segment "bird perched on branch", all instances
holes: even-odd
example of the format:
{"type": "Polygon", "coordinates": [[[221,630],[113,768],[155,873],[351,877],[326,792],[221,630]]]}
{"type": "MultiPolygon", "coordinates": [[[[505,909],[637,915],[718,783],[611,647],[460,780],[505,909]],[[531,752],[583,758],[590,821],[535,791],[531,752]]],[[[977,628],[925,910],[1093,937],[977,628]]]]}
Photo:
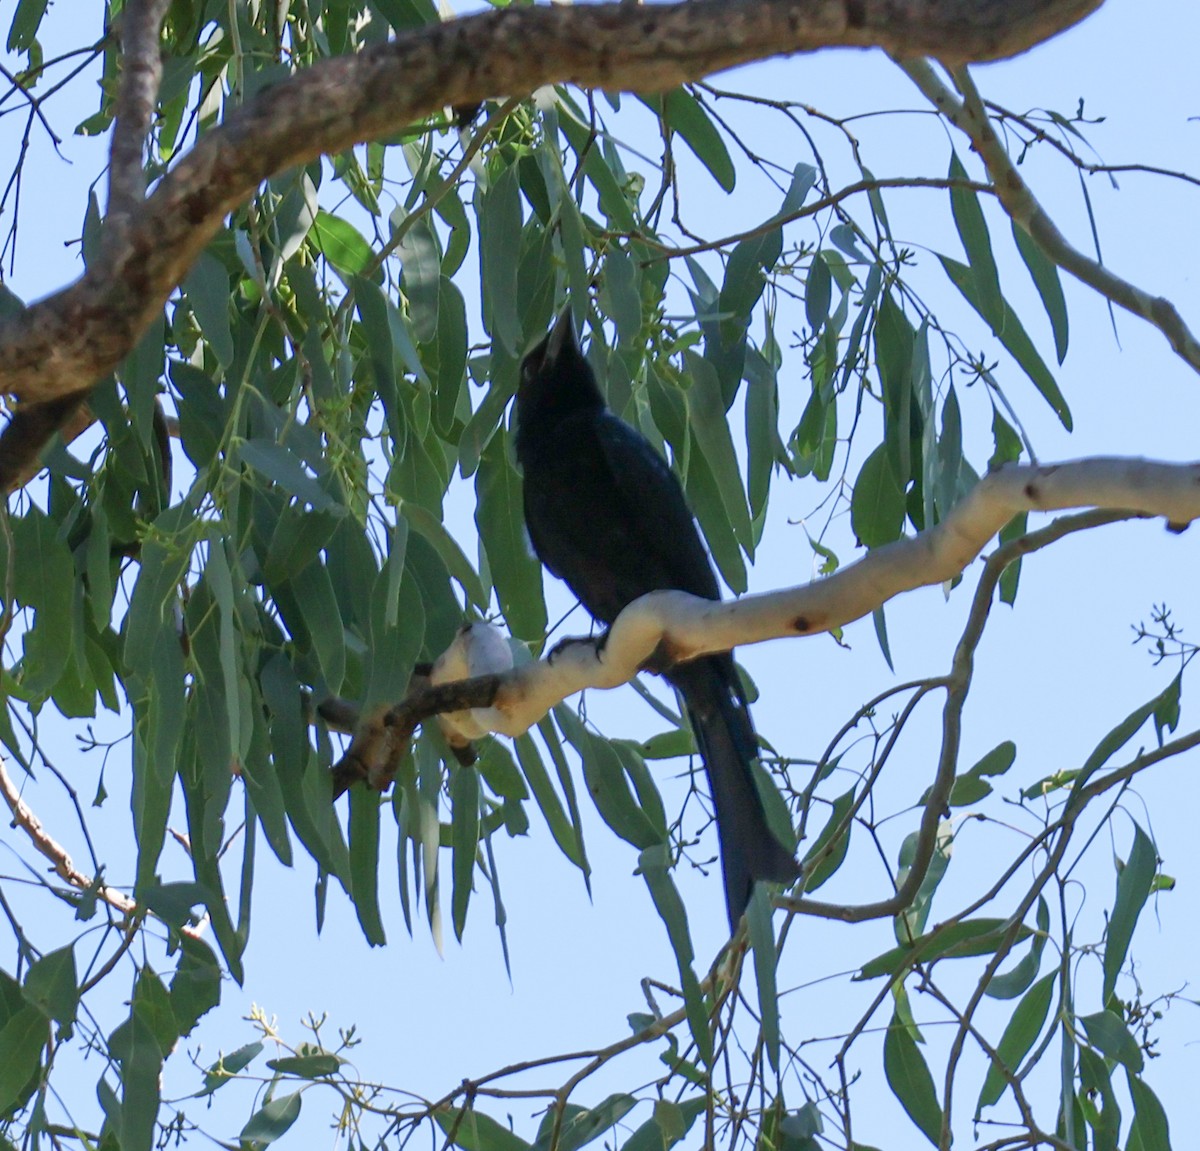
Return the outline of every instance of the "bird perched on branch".
{"type": "MultiPolygon", "coordinates": [[[[592,369],[582,354],[568,305],[545,338],[523,360],[517,400],[516,454],[524,472],[524,512],[533,549],[546,567],[566,583],[596,620],[609,625],[629,603],[651,591],[676,588],[707,599],[720,599],[717,581],[678,479],[645,437],[608,410],[592,369]]],[[[661,657],[650,663],[682,696],[707,772],[714,805],[731,929],[736,927],[758,880],[789,882],[800,873],[796,860],[770,829],[750,766],[759,752],[745,694],[730,654],[720,653],[672,665],[661,657]]]]}

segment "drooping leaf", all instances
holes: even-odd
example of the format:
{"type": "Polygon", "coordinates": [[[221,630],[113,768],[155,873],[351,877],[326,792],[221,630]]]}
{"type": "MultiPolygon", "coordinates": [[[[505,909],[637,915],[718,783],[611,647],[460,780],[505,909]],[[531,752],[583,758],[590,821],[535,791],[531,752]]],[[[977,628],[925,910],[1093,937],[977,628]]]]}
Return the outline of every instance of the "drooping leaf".
{"type": "Polygon", "coordinates": [[[446,1108],[434,1111],[433,1116],[449,1142],[465,1151],[529,1151],[531,1144],[527,1143],[487,1114],[473,1109],[446,1108]]]}
{"type": "MultiPolygon", "coordinates": [[[[1029,338],[1016,314],[1002,298],[1003,308],[998,327],[993,326],[993,332],[1025,372],[1068,431],[1072,429],[1073,422],[1070,410],[1056,381],[1029,338]]],[[[985,309],[987,305],[980,297],[970,269],[947,256],[939,256],[948,277],[980,315],[991,324],[985,309]]]]}
{"type": "Polygon", "coordinates": [[[940,1145],[941,1124],[943,1116],[930,1071],[916,1043],[905,1026],[894,1017],[887,1030],[884,1041],[884,1069],[888,1084],[910,1118],[935,1147],[940,1145]]]}
{"type": "Polygon", "coordinates": [[[855,482],[851,505],[851,522],[853,530],[860,543],[868,547],[877,547],[897,539],[903,526],[905,511],[904,491],[896,477],[886,446],[881,444],[874,449],[864,463],[855,482]]]}
{"type": "Polygon", "coordinates": [[[696,98],[680,87],[667,93],[661,99],[661,113],[666,124],[683,139],[724,191],[731,193],[736,183],[736,170],[720,133],[696,98]]]}
{"type": "MultiPolygon", "coordinates": [[[[974,282],[982,313],[995,330],[1002,326],[1004,306],[989,232],[977,192],[964,187],[950,187],[950,195],[953,217],[974,278],[974,282]]],[[[951,153],[949,176],[952,180],[968,181],[969,177],[956,152],[951,153]]]]}
{"type": "Polygon", "coordinates": [[[1039,244],[1014,220],[1011,224],[1015,243],[1036,287],[1050,321],[1055,343],[1057,361],[1061,366],[1068,350],[1069,332],[1068,314],[1057,267],[1045,254],[1039,244]]]}
{"type": "MultiPolygon", "coordinates": [[[[1022,1061],[1033,1047],[1046,1021],[1059,972],[1053,970],[1028,990],[1015,1009],[995,1049],[1001,1063],[1010,1075],[1015,1075],[1022,1061]]],[[[1001,1097],[1008,1083],[1005,1072],[993,1062],[989,1067],[976,1107],[976,1116],[986,1107],[994,1105],[1001,1097]]]]}
{"type": "MultiPolygon", "coordinates": [[[[1107,1004],[1114,991],[1117,976],[1125,960],[1138,918],[1150,893],[1154,875],[1157,869],[1157,853],[1148,837],[1136,823],[1134,829],[1134,840],[1129,859],[1119,873],[1116,897],[1106,936],[1103,963],[1104,980],[1102,999],[1107,1004]]],[[[1131,1067],[1135,1072],[1140,1070],[1140,1065],[1131,1067]]]]}
{"type": "Polygon", "coordinates": [[[266,1145],[274,1142],[287,1132],[299,1117],[302,1100],[302,1091],[297,1091],[289,1094],[272,1098],[254,1113],[242,1128],[239,1137],[243,1141],[266,1145]]]}

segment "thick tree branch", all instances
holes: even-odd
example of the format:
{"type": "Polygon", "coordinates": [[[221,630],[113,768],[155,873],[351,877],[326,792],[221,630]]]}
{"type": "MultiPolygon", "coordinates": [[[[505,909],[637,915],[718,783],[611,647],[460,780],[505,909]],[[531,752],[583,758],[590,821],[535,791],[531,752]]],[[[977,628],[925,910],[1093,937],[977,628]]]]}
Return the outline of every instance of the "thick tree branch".
{"type": "Polygon", "coordinates": [[[512,6],[409,32],[355,56],[328,60],[260,94],[200,140],[144,202],[119,251],[105,244],[101,257],[76,283],[0,325],[0,392],[29,400],[53,400],[97,380],[122,360],[229,212],[266,178],[282,170],[396,131],[447,105],[472,104],[498,95],[519,96],[546,84],[564,82],[615,90],[659,91],[753,60],[828,47],[880,47],[900,57],[933,54],[952,63],[1010,56],[1055,35],[1097,9],[1103,0],[752,0],[688,0],[668,5],[512,6]]]}
{"type": "Polygon", "coordinates": [[[561,699],[589,687],[610,688],[628,682],[657,648],[680,660],[771,639],[819,634],[862,618],[894,596],[920,587],[938,585],[959,575],[1007,521],[1022,511],[1050,511],[1074,508],[1122,509],[1136,515],[1161,516],[1177,529],[1200,517],[1200,463],[1174,464],[1119,458],[1096,458],[1053,465],[1010,465],[984,478],[941,524],[928,531],[876,549],[830,577],[808,585],[721,602],[701,600],[681,592],[656,592],[637,600],[618,617],[602,647],[586,641],[561,645],[549,658],[506,675],[489,714],[475,717],[492,730],[513,735],[525,730],[561,699]]]}
{"type": "Polygon", "coordinates": [[[676,661],[772,639],[820,634],[857,620],[902,592],[946,582],[960,574],[1013,516],[1022,512],[1090,508],[1163,519],[1178,532],[1200,516],[1200,463],[1176,464],[1135,459],[1101,457],[1052,465],[1009,465],[989,475],[935,528],[878,548],[830,577],[808,585],[716,603],[676,591],[653,592],[624,609],[602,642],[568,639],[543,660],[513,669],[447,683],[403,701],[363,733],[346,758],[353,761],[352,774],[385,786],[391,776],[381,756],[394,750],[397,735],[405,742],[419,723],[434,714],[466,710],[476,732],[491,731],[512,736],[523,733],[563,699],[588,688],[609,689],[630,681],[656,652],[676,661]]]}
{"type": "Polygon", "coordinates": [[[1195,370],[1200,371],[1200,343],[1169,300],[1157,297],[1118,276],[1071,245],[1055,225],[1023,179],[993,127],[977,89],[965,67],[954,71],[955,81],[964,97],[961,101],[939,78],[927,61],[899,61],[901,67],[942,116],[966,135],[987,169],[997,197],[1011,219],[1024,229],[1056,264],[1107,299],[1160,329],[1176,353],[1195,370]]]}

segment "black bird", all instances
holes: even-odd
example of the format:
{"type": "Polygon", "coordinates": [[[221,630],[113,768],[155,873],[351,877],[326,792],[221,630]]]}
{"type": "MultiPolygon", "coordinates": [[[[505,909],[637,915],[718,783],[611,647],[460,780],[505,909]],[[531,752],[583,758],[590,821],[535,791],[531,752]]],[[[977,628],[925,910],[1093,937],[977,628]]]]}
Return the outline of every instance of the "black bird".
{"type": "MultiPolygon", "coordinates": [[[[517,401],[516,453],[524,474],[524,512],[533,549],[546,567],[567,584],[595,619],[609,625],[628,604],[650,591],[676,588],[707,599],[720,599],[717,581],[678,479],[645,437],[608,410],[593,372],[582,353],[568,305],[546,337],[523,359],[517,401]]],[[[682,695],[707,772],[715,809],[730,926],[735,928],[751,897],[755,880],[790,881],[800,873],[792,853],[770,831],[750,767],[758,751],[747,701],[731,655],[724,652],[673,665],[651,663],[682,695]]]]}

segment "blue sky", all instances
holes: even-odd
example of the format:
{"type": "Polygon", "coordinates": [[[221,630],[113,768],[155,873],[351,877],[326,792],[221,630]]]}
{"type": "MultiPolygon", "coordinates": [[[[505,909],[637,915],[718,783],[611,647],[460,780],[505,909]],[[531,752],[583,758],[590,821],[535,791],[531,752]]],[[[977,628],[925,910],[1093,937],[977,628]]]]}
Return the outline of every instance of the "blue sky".
{"type": "MultiPolygon", "coordinates": [[[[677,982],[675,962],[628,848],[585,810],[593,898],[534,816],[528,841],[498,841],[512,955],[511,985],[481,891],[461,946],[451,940],[440,957],[422,928],[406,936],[385,846],[382,886],[390,946],[369,950],[347,905],[332,892],[324,933],[312,931],[312,864],[287,872],[261,850],[246,989],[226,986],[225,1001],[188,1043],[202,1065],[253,1036],[238,1020],[254,1003],[279,1019],[284,1038],[298,1043],[305,1012],[327,1012],[331,1026],[357,1024],[362,1043],[353,1056],[362,1076],[437,1097],[461,1080],[517,1060],[609,1043],[623,1035],[625,1014],[646,1009],[642,978],[677,982]]],[[[1000,786],[1005,795],[1055,769],[1078,765],[1113,723],[1164,686],[1169,674],[1130,645],[1130,626],[1165,600],[1191,635],[1198,625],[1195,589],[1200,535],[1170,536],[1157,523],[1139,523],[1078,536],[1026,564],[1016,611],[998,608],[981,651],[961,760],[965,767],[1005,737],[1018,742],[1018,764],[1000,786]]],[[[1070,114],[1083,96],[1088,114],[1106,118],[1087,134],[1106,160],[1195,168],[1200,92],[1194,61],[1200,15],[1182,0],[1156,5],[1152,20],[1136,0],[1110,0],[1098,14],[1051,45],[976,73],[984,95],[1018,111],[1037,106],[1070,114]]],[[[1111,453],[1195,459],[1200,410],[1195,377],[1150,328],[1106,305],[1067,279],[1072,348],[1058,379],[1074,410],[1077,431],[1069,437],[1019,379],[1012,386],[1042,460],[1111,453]]],[[[826,637],[773,643],[739,654],[763,693],[754,711],[761,733],[786,753],[814,757],[855,706],[889,685],[947,669],[974,583],[971,572],[948,601],[937,588],[914,593],[887,607],[895,674],[885,666],[868,620],[847,629],[845,648],[826,637]]],[[[1130,172],[1113,189],[1105,176],[1088,179],[1105,259],[1115,271],[1172,300],[1195,326],[1196,187],[1130,172]]],[[[1132,952],[1146,987],[1176,989],[1198,975],[1193,942],[1200,911],[1194,820],[1197,798],[1194,756],[1145,775],[1128,806],[1155,835],[1165,871],[1181,880],[1145,917],[1132,952]]],[[[77,250],[63,245],[78,234],[88,184],[97,171],[98,144],[67,138],[60,163],[35,132],[23,204],[13,290],[32,300],[78,274],[77,250]]],[[[840,115],[882,107],[924,110],[920,95],[880,53],[837,52],[773,62],[718,78],[717,84],[801,100],[840,115]]],[[[810,515],[819,496],[804,480],[775,488],[766,542],[750,575],[753,591],[812,579],[813,557],[797,520],[810,515]]],[[[1163,1057],[1146,1072],[1173,1118],[1177,1148],[1200,1121],[1196,1009],[1178,1004],[1161,1027],[1163,1057]]],[[[914,115],[855,122],[869,164],[879,173],[945,173],[946,130],[930,116],[914,115]]],[[[852,966],[891,943],[890,924],[855,930],[804,922],[795,925],[779,985],[802,989],[814,975],[852,966]]],[[[1071,240],[1087,251],[1090,240],[1078,178],[1041,150],[1022,171],[1071,240]]],[[[903,743],[880,790],[894,809],[916,800],[931,775],[938,706],[932,704],[903,743]]],[[[959,256],[943,192],[905,192],[887,198],[894,231],[918,243],[959,256]]],[[[725,939],[718,874],[678,873],[701,968],[725,939]]],[[[845,1025],[849,1002],[870,989],[839,983],[789,995],[796,1033],[828,1034],[845,1025]]],[[[649,711],[628,688],[589,699],[589,713],[608,734],[644,735],[656,729],[649,711]]],[[[1011,842],[994,826],[962,826],[945,907],[993,853],[1011,842]]],[[[700,177],[688,186],[697,217],[754,221],[767,214],[752,184],[729,201],[700,177]]],[[[883,1099],[855,1137],[890,1148],[923,1145],[891,1100],[883,1099]]],[[[1044,350],[1050,339],[1040,308],[1010,249],[1001,253],[1004,286],[1044,350]]],[[[582,1103],[659,1073],[655,1049],[634,1056],[580,1095],[582,1103]]],[[[127,819],[119,749],[105,779],[112,796],[96,825],[115,844],[127,819]]],[[[1112,869],[1106,865],[1080,872],[1079,901],[1091,929],[1111,891],[1112,869]]],[[[840,875],[826,894],[855,901],[878,893],[883,873],[868,867],[840,875]]],[[[58,750],[59,764],[88,796],[97,770],[67,743],[58,750]]],[[[798,352],[780,375],[785,413],[808,393],[798,352]]],[[[309,1137],[321,1138],[333,1100],[312,1097],[302,1120],[309,1137]]],[[[948,300],[934,261],[926,260],[926,299],[948,300]]],[[[195,1073],[176,1067],[167,1090],[194,1090],[195,1073]]],[[[517,1130],[528,1138],[536,1125],[525,1106],[511,1109],[517,1130]]],[[[15,147],[12,116],[0,121],[0,149],[15,147]]],[[[986,463],[990,443],[967,444],[977,468],[986,463]]],[[[1128,824],[1117,822],[1116,855],[1128,851],[1128,824]]],[[[912,820],[895,820],[891,856],[912,820]]],[[[243,1090],[229,1123],[250,1106],[243,1090]]],[[[842,562],[854,556],[842,527],[842,562]]],[[[0,26],[7,26],[11,3],[0,3],[0,26]]],[[[993,236],[1008,231],[991,212],[993,236]]]]}

